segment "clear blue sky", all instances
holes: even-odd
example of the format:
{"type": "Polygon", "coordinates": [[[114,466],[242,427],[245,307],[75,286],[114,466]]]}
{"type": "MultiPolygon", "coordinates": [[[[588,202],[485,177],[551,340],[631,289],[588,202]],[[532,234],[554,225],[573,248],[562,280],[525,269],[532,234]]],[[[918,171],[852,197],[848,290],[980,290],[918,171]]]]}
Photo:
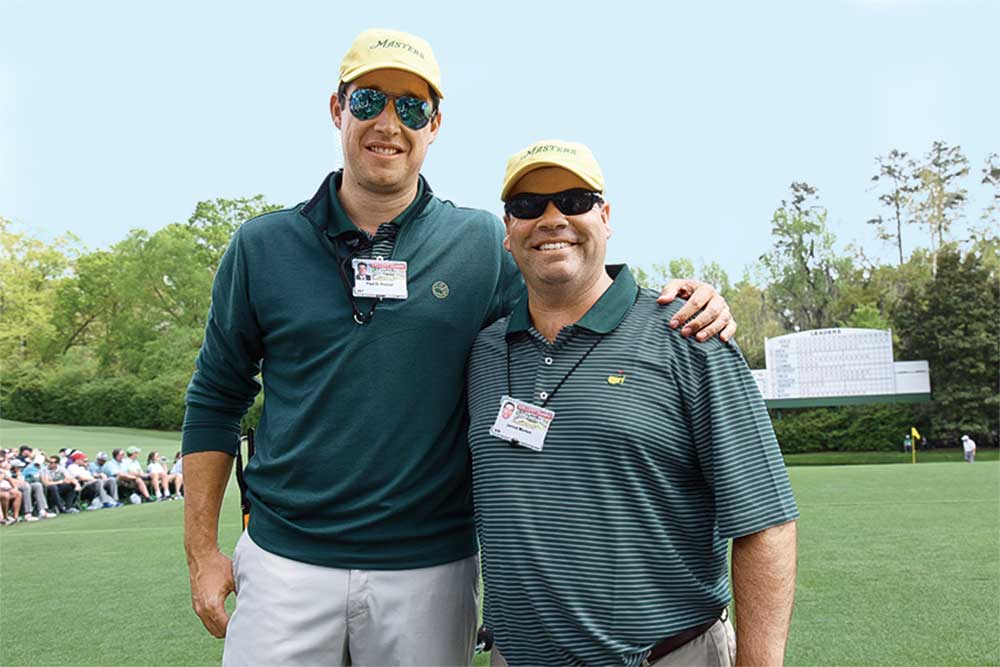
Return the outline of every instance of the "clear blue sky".
{"type": "Polygon", "coordinates": [[[1000,2],[913,0],[661,3],[647,1],[462,3],[456,2],[61,2],[0,0],[0,214],[47,239],[71,229],[91,250],[121,240],[133,226],[152,230],[189,217],[197,200],[263,194],[271,201],[291,205],[310,197],[326,172],[340,165],[339,137],[328,116],[328,97],[336,86],[339,61],[355,35],[369,26],[393,27],[420,34],[431,43],[444,71],[444,124],[423,171],[438,194],[464,205],[500,211],[498,194],[506,157],[537,138],[579,140],[592,147],[606,174],[614,232],[608,258],[644,265],[681,256],[719,261],[734,279],[770,245],[770,217],[794,179],[817,185],[839,240],[862,242],[869,254],[891,258],[891,249],[877,242],[864,221],[877,211],[876,195],[869,191],[875,156],[896,148],[922,154],[936,138],[963,146],[976,175],[988,151],[1000,151],[1000,88],[996,66],[1000,2]]]}

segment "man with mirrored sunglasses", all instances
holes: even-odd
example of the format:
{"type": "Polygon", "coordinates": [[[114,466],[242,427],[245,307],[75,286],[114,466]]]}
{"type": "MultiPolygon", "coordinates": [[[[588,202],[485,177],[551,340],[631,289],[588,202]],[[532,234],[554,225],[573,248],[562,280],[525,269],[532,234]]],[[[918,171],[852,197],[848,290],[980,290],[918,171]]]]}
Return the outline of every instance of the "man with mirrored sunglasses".
{"type": "Polygon", "coordinates": [[[504,241],[525,279],[528,297],[478,335],[469,360],[467,380],[475,514],[485,582],[484,623],[495,639],[491,665],[534,665],[781,665],[789,624],[795,580],[795,523],[798,513],[775,437],[756,384],[737,347],[715,339],[699,344],[667,327],[681,303],[659,306],[655,292],[638,287],[627,266],[604,266],[610,216],[601,169],[584,144],[544,140],[519,151],[509,160],[502,191],[507,235],[504,241]],[[732,576],[738,631],[735,641],[726,608],[731,601],[726,548],[733,539],[732,576]]]}
{"type": "MultiPolygon", "coordinates": [[[[525,290],[515,265],[502,248],[503,226],[491,213],[457,207],[436,197],[419,169],[440,128],[441,75],[429,45],[418,37],[390,29],[362,32],[344,58],[329,109],[343,146],[344,169],[329,174],[309,202],[248,221],[236,232],[217,271],[205,339],[188,392],[183,441],[185,464],[185,537],[194,609],[212,635],[226,638],[223,664],[467,665],[471,660],[478,604],[478,560],[473,521],[465,425],[464,367],[476,333],[509,311],[525,290]],[[262,387],[266,397],[256,436],[256,451],[244,470],[251,515],[230,562],[217,546],[219,509],[237,449],[241,419],[262,387]],[[230,619],[223,603],[237,589],[237,608],[230,619]]],[[[679,280],[667,287],[665,298],[694,292],[686,310],[677,315],[689,334],[730,336],[734,328],[723,302],[709,286],[679,280]]]]}

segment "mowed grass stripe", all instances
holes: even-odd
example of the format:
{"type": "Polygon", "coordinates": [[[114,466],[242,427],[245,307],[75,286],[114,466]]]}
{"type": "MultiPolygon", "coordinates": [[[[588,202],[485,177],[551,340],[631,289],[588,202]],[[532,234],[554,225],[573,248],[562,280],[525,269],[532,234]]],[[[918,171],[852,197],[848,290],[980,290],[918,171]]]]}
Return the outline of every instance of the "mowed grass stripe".
{"type": "MultiPolygon", "coordinates": [[[[790,468],[791,481],[802,512],[797,600],[787,658],[788,665],[1000,665],[1000,464],[987,462],[798,467],[790,468]]],[[[0,530],[0,610],[5,628],[0,634],[0,665],[219,665],[223,643],[209,636],[191,610],[182,538],[183,502],[173,501],[79,514],[0,530]]],[[[132,439],[144,449],[180,436],[122,429],[111,430],[29,426],[49,438],[45,448],[76,447],[94,453],[119,436],[132,439]]],[[[220,540],[223,549],[230,553],[240,533],[237,492],[231,483],[224,502],[220,540]]],[[[18,439],[11,440],[2,422],[4,446],[31,441],[20,426],[18,439]]],[[[476,665],[488,665],[488,656],[477,656],[476,665]]]]}

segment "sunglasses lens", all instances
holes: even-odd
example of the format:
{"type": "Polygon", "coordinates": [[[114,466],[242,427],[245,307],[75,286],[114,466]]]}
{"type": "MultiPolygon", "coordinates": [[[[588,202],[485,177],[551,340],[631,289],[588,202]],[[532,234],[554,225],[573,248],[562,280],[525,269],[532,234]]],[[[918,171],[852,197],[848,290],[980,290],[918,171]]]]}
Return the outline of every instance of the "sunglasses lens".
{"type": "Polygon", "coordinates": [[[379,115],[386,105],[387,99],[386,95],[378,90],[362,88],[356,90],[351,93],[349,101],[349,107],[352,114],[359,120],[369,120],[379,115]]]}
{"type": "Polygon", "coordinates": [[[430,103],[415,97],[402,96],[396,99],[395,106],[399,119],[406,127],[416,130],[420,129],[427,125],[432,116],[432,112],[430,103]]]}
{"type": "Polygon", "coordinates": [[[586,212],[592,208],[595,200],[594,196],[591,192],[583,190],[571,190],[555,194],[552,198],[558,209],[565,215],[578,215],[586,212]]]}
{"type": "Polygon", "coordinates": [[[540,217],[544,211],[548,201],[548,197],[536,195],[525,194],[516,196],[508,201],[506,205],[507,212],[514,217],[522,219],[532,219],[540,217]]]}

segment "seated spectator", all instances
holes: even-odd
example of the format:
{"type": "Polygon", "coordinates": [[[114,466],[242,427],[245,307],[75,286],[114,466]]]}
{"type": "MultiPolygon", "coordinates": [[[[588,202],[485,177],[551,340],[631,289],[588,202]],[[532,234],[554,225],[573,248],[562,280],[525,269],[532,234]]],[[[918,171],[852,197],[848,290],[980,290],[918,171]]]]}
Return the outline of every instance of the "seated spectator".
{"type": "Polygon", "coordinates": [[[168,499],[171,497],[169,491],[169,486],[174,480],[174,476],[168,473],[158,452],[154,450],[149,455],[147,459],[147,474],[151,477],[154,493],[159,499],[168,499]]]}
{"type": "Polygon", "coordinates": [[[31,465],[31,474],[30,478],[24,472],[29,469],[21,458],[10,459],[10,464],[14,487],[22,494],[24,514],[21,519],[29,522],[44,518],[51,518],[57,515],[48,511],[48,505],[45,495],[44,488],[39,479],[37,466],[31,465]]]}
{"type": "Polygon", "coordinates": [[[103,470],[104,465],[108,460],[108,454],[102,451],[97,453],[95,460],[88,465],[88,471],[96,478],[111,479],[103,470]]]}
{"type": "Polygon", "coordinates": [[[80,511],[75,507],[81,485],[68,475],[66,468],[60,465],[60,460],[58,456],[51,456],[48,460],[48,465],[41,470],[41,481],[46,491],[50,507],[54,507],[61,513],[76,513],[80,511]]]}
{"type": "Polygon", "coordinates": [[[18,523],[22,495],[18,491],[13,489],[6,481],[0,479],[0,526],[7,526],[18,523]]]}
{"type": "Polygon", "coordinates": [[[182,452],[178,451],[175,456],[174,462],[170,470],[170,474],[174,476],[174,480],[176,492],[175,497],[183,498],[183,465],[182,452]]]}
{"type": "Polygon", "coordinates": [[[117,481],[113,478],[108,476],[103,469],[105,464],[108,460],[108,454],[102,451],[97,453],[95,460],[87,465],[88,472],[96,479],[105,481],[106,485],[106,489],[118,506],[122,505],[119,495],[117,481]]]}
{"type": "Polygon", "coordinates": [[[79,451],[70,455],[71,464],[67,469],[68,475],[74,479],[81,487],[81,499],[85,502],[92,502],[90,508],[95,509],[115,507],[121,505],[112,494],[117,495],[117,484],[111,479],[98,479],[87,469],[87,457],[85,453],[79,451]]]}
{"type": "Polygon", "coordinates": [[[4,450],[0,463],[0,525],[7,526],[18,523],[23,495],[14,487],[8,461],[4,450]]]}
{"type": "MultiPolygon", "coordinates": [[[[148,501],[152,500],[141,473],[141,463],[139,473],[131,472],[131,466],[126,465],[125,450],[116,447],[112,452],[112,458],[105,463],[101,471],[116,480],[120,496],[124,492],[127,496],[137,492],[140,497],[148,501]]],[[[139,448],[131,447],[129,449],[138,452],[139,448]]]]}
{"type": "Polygon", "coordinates": [[[32,446],[25,444],[19,446],[17,458],[22,461],[27,465],[35,461],[36,452],[32,446]]]}

